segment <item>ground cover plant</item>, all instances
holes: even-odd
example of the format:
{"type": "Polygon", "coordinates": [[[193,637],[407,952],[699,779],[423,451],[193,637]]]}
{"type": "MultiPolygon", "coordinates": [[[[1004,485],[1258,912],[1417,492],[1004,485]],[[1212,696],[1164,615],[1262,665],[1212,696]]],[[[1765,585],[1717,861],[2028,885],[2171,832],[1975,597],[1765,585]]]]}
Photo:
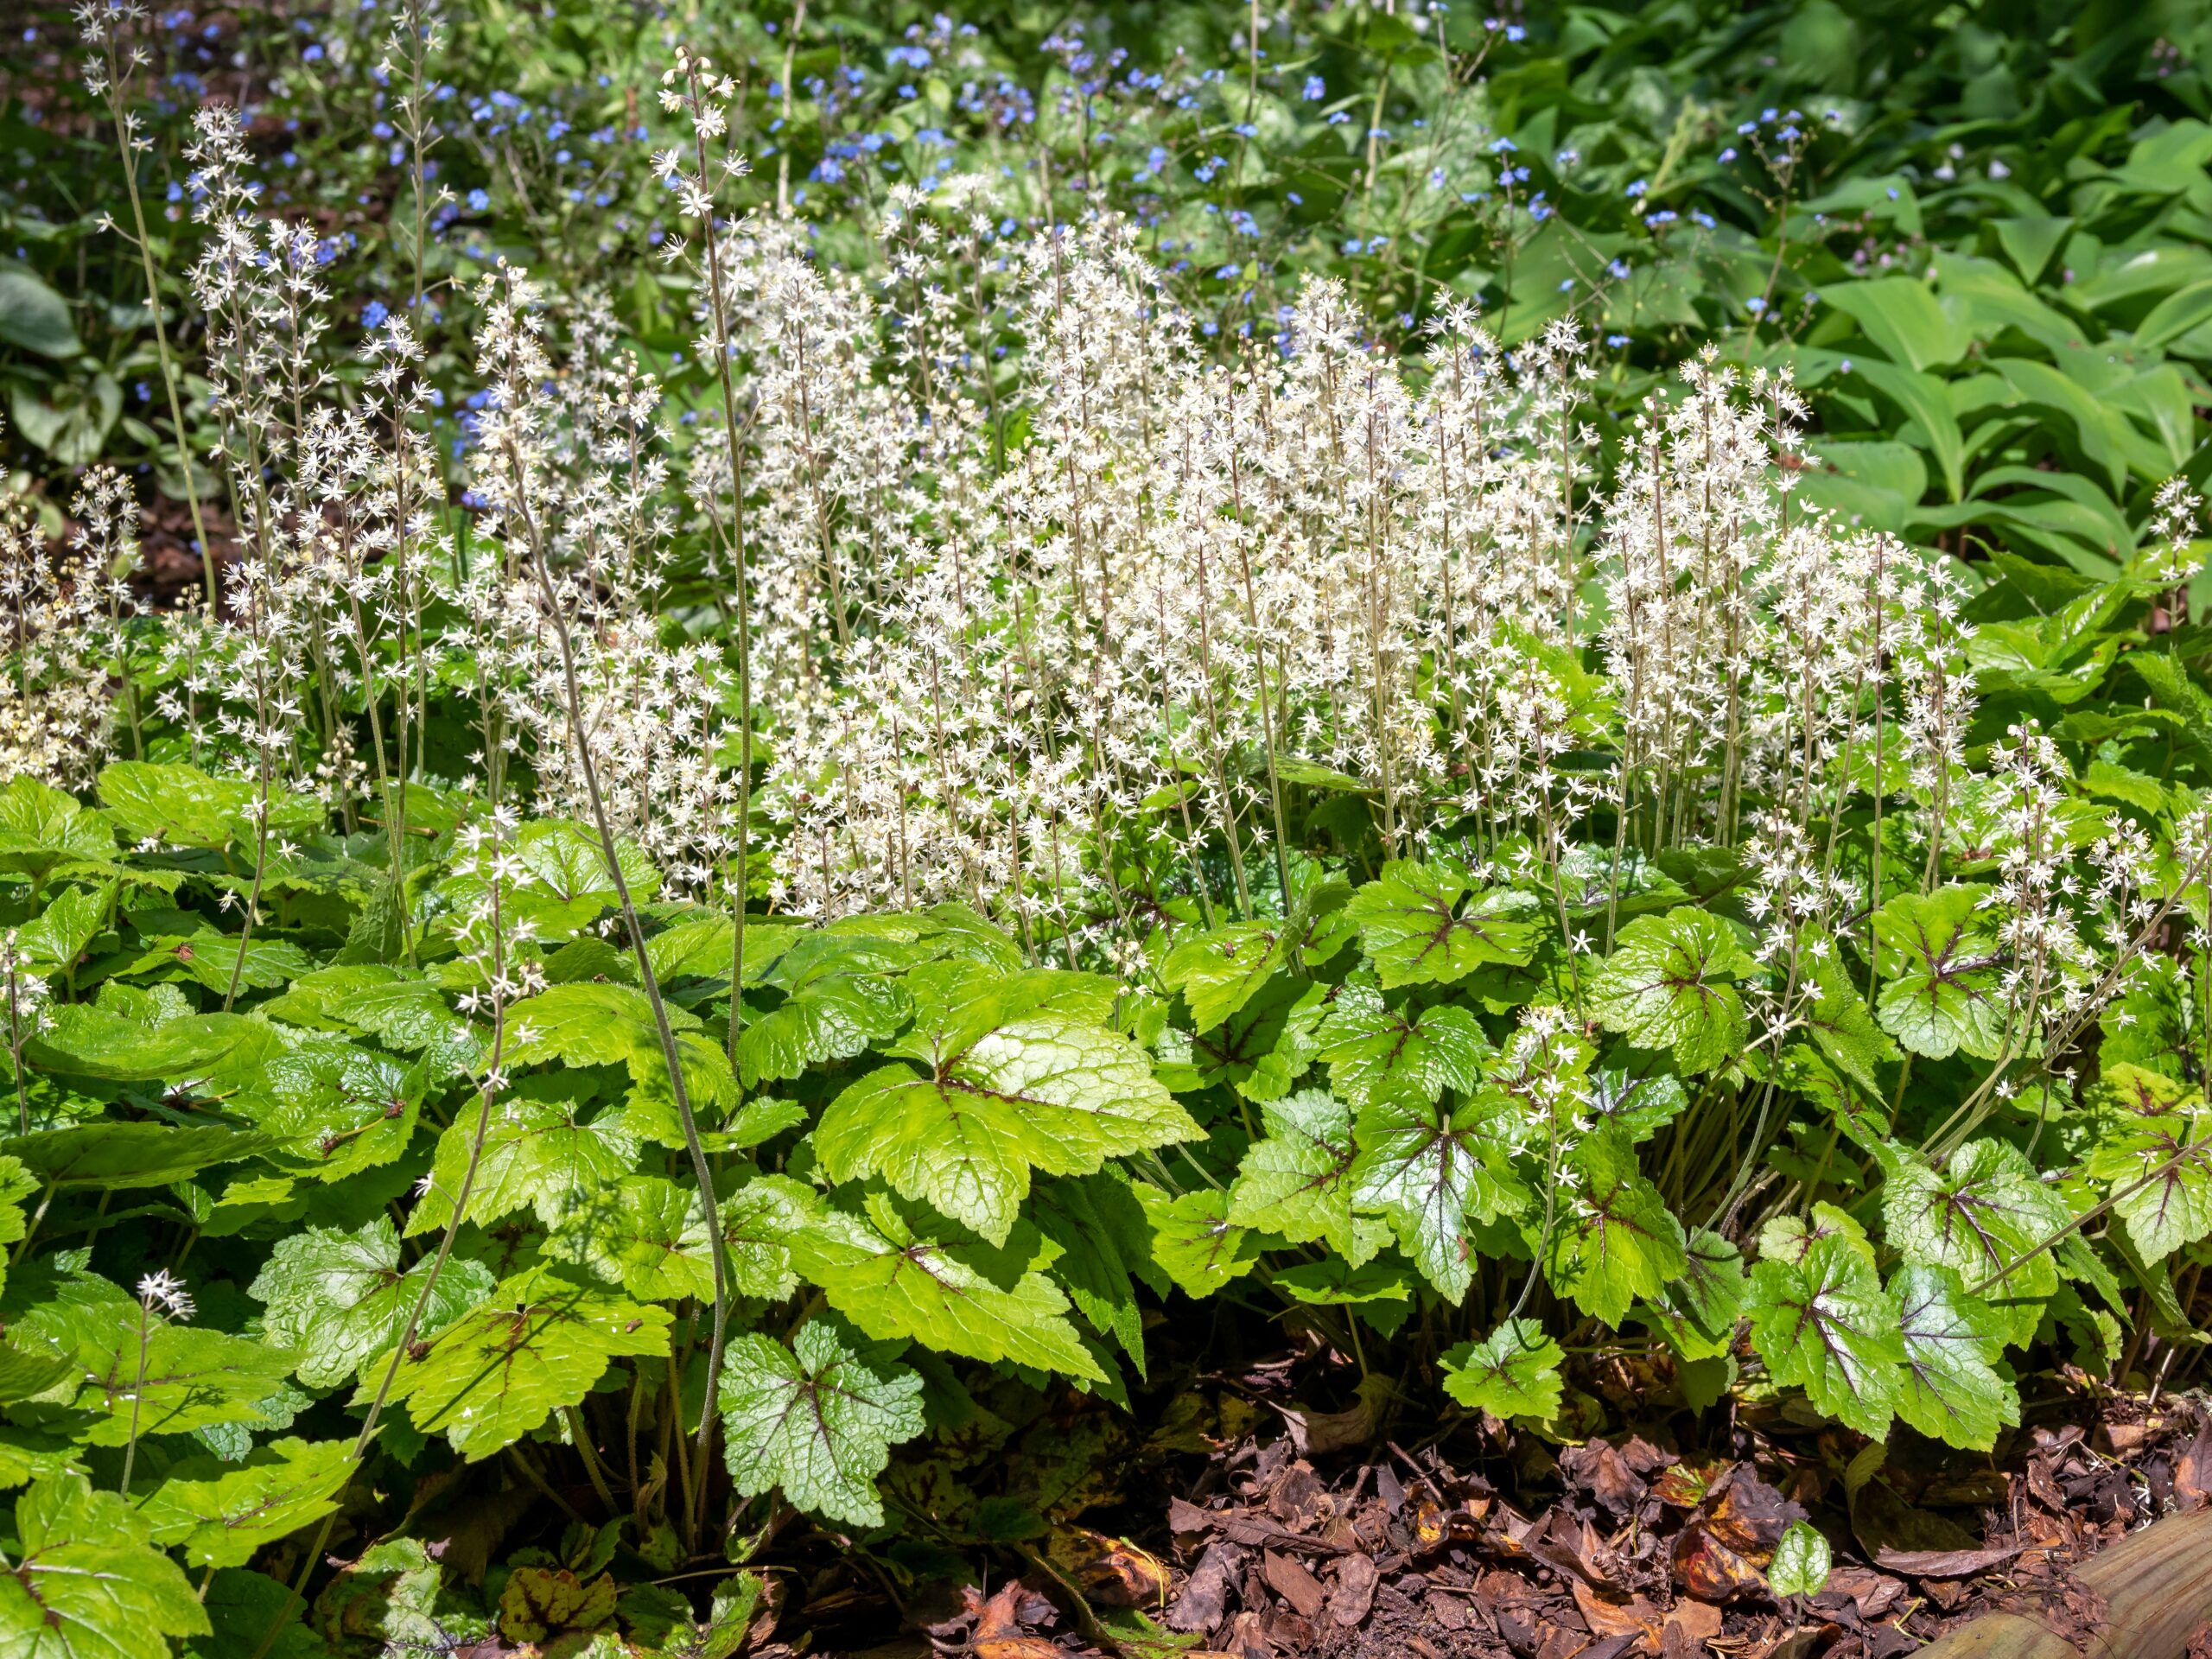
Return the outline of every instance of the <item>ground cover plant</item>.
{"type": "MultiPolygon", "coordinates": [[[[1888,1466],[2016,1471],[2049,1503],[2067,1421],[2146,1421],[2196,1383],[2212,1196],[2203,368],[2212,347],[2206,17],[2195,9],[1580,10],[1548,20],[1379,5],[670,14],[395,3],[321,16],[87,10],[29,25],[7,114],[15,261],[0,274],[12,474],[0,512],[0,946],[13,1122],[0,1151],[1,1634],[28,1654],[701,1654],[884,1642],[982,1585],[937,1641],[1007,1659],[1056,1602],[1071,1646],[1313,1651],[1382,1620],[1365,1535],[1323,1583],[1296,1560],[1319,1486],[1260,1523],[1199,1506],[1244,1459],[1281,1495],[1283,1456],[1367,1459],[1334,1515],[1426,1482],[1387,1571],[1470,1543],[1604,1579],[1573,1629],[1655,1651],[1715,1634],[1732,1599],[1794,1626],[1845,1575],[1860,1652],[1916,1641],[1844,1554],[1955,1579],[1993,1562],[1861,1515],[1888,1466]],[[1636,1530],[1648,1475],[1708,1538],[1636,1596],[1440,1458],[1601,1490],[1636,1530]],[[1291,1440],[1254,1452],[1255,1402],[1292,1397],[1291,1440]],[[1827,1481],[1849,1491],[1847,1525],[1808,1518],[1827,1481]]],[[[2202,1498],[2212,1440],[2139,1483],[2160,1503],[2202,1498]]]]}

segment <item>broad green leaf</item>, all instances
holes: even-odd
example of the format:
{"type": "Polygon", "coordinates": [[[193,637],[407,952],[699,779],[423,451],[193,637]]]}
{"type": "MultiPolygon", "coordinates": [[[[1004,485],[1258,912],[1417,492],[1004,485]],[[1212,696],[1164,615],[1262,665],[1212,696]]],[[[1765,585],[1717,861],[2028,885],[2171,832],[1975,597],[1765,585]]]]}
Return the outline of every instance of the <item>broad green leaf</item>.
{"type": "Polygon", "coordinates": [[[922,1074],[906,1064],[887,1064],[848,1088],[825,1109],[815,1132],[815,1148],[830,1179],[842,1182],[880,1173],[904,1196],[925,1202],[995,1243],[1003,1243],[1029,1188],[1032,1170],[1067,1176],[1096,1171],[1106,1159],[1199,1137],[1201,1130],[1153,1075],[1148,1058],[1133,1041],[1053,1002],[1061,988],[1022,976],[997,985],[962,963],[916,970],[917,1014],[913,1027],[891,1052],[923,1062],[922,1074]]]}
{"type": "Polygon", "coordinates": [[[370,1035],[392,1049],[410,1052],[470,1040],[467,1022],[451,1009],[438,986],[422,975],[382,964],[348,964],[319,969],[296,976],[283,994],[260,1005],[258,1011],[268,1017],[315,1029],[370,1035]]]}
{"type": "Polygon", "coordinates": [[[1834,1067],[1869,1097],[1878,1100],[1883,1093],[1876,1069],[1898,1059],[1897,1046],[1878,1024],[1843,965],[1840,954],[1831,950],[1814,960],[1809,977],[1815,992],[1805,1020],[1815,1046],[1834,1067]]]}
{"type": "Polygon", "coordinates": [[[2014,1386],[1994,1369],[2005,1346],[2003,1316],[1967,1294],[1957,1274],[1948,1268],[1910,1263],[1898,1268],[1888,1289],[1904,1347],[1905,1371],[1895,1406],[1899,1416],[1924,1434],[1961,1449],[1988,1451],[2003,1427],[2019,1422],[2019,1401],[2014,1386]]]}
{"type": "Polygon", "coordinates": [[[1534,1319],[1508,1319],[1482,1343],[1461,1342],[1440,1356],[1445,1392],[1459,1403],[1500,1419],[1548,1421],[1557,1415],[1564,1395],[1560,1370],[1566,1355],[1534,1319]]]}
{"type": "Polygon", "coordinates": [[[1892,276],[1822,284],[1822,298],[1827,304],[1850,316],[1890,362],[1917,372],[1948,366],[1957,363],[1971,344],[1966,332],[1939,306],[1928,282],[1917,276],[1892,276]]]}
{"type": "Polygon", "coordinates": [[[229,995],[234,979],[239,991],[276,988],[313,969],[313,959],[292,942],[257,935],[241,943],[241,937],[205,928],[188,935],[164,935],[153,938],[142,956],[117,970],[119,977],[189,980],[219,995],[229,995]]]}
{"type": "Polygon", "coordinates": [[[2059,1288],[2056,1266],[2044,1243],[2071,1221],[2072,1214],[2060,1193],[2042,1182],[2023,1153],[2005,1142],[1986,1139],[1969,1142],[1952,1154],[1940,1173],[1913,1149],[1885,1148],[1883,1197],[1885,1242],[1911,1264],[1949,1268],[1971,1286],[2007,1271],[1999,1299],[2008,1308],[2017,1341],[2031,1337],[2043,1301],[2059,1288]]]}
{"type": "Polygon", "coordinates": [[[1414,1298],[1417,1281],[1402,1263],[1370,1262],[1357,1266],[1333,1254],[1317,1262],[1299,1263],[1272,1273],[1268,1281],[1274,1288],[1306,1305],[1366,1306],[1381,1302],[1402,1305],[1395,1318],[1402,1319],[1414,1298]]]}
{"type": "MultiPolygon", "coordinates": [[[[467,1460],[481,1460],[540,1426],[553,1410],[579,1402],[615,1358],[661,1357],[668,1351],[671,1317],[664,1308],[625,1300],[550,1265],[530,1268],[501,1283],[493,1294],[401,1360],[390,1397],[405,1402],[410,1420],[424,1434],[443,1433],[467,1460]]],[[[353,1403],[364,1406],[373,1390],[365,1380],[353,1403]]],[[[363,1375],[381,1376],[381,1369],[372,1363],[363,1375]]]]}
{"type": "MultiPolygon", "coordinates": [[[[1530,1236],[1541,1252],[1546,1278],[1555,1291],[1611,1325],[1618,1325],[1637,1299],[1653,1299],[1688,1268],[1684,1232],[1658,1190],[1638,1173],[1633,1147],[1616,1135],[1599,1133],[1584,1141],[1568,1157],[1548,1239],[1530,1236]]],[[[1538,1225],[1533,1218],[1523,1220],[1524,1232],[1538,1225]]]]}
{"type": "Polygon", "coordinates": [[[800,1274],[821,1287],[830,1306],[876,1340],[914,1339],[938,1351],[987,1362],[1006,1361],[1101,1382],[1105,1376],[1067,1319],[1068,1300],[1042,1272],[1019,1261],[1008,1266],[1002,1253],[917,1236],[885,1205],[875,1205],[868,1217],[835,1207],[822,1211],[789,1240],[791,1262],[800,1274]]]}
{"type": "MultiPolygon", "coordinates": [[[[264,1329],[270,1340],[299,1354],[296,1374],[302,1383],[315,1389],[334,1388],[397,1342],[422,1296],[435,1259],[428,1255],[402,1274],[398,1237],[390,1217],[378,1214],[355,1232],[312,1227],[278,1240],[248,1293],[266,1305],[264,1329]]],[[[492,1272],[474,1260],[454,1255],[438,1275],[416,1329],[416,1339],[426,1339],[493,1292],[492,1272]]]]}
{"type": "Polygon", "coordinates": [[[72,969],[104,924],[106,906],[102,895],[85,888],[71,887],[56,896],[38,916],[17,931],[16,950],[41,974],[64,973],[72,969]]]}
{"type": "Polygon", "coordinates": [[[174,1465],[160,1484],[135,1505],[156,1544],[182,1548],[188,1564],[194,1567],[242,1567],[262,1545],[288,1535],[332,1511],[355,1465],[349,1441],[310,1442],[288,1436],[256,1449],[240,1464],[226,1465],[210,1458],[198,1458],[174,1465]]]}
{"type": "Polygon", "coordinates": [[[1748,1028],[1742,999],[1730,982],[1753,972],[1757,965],[1727,921],[1700,909],[1683,906],[1661,916],[1639,917],[1622,929],[1614,951],[1596,975],[1590,988],[1591,1006],[1603,1024],[1645,1048],[1672,1048],[1677,1067],[1688,1075],[1712,1070],[1741,1055],[1748,1028]]]}
{"type": "Polygon", "coordinates": [[[889,1447],[923,1433],[922,1377],[880,1349],[856,1343],[837,1321],[817,1319],[800,1328],[789,1349],[766,1335],[747,1335],[730,1344],[721,1379],[720,1408],[726,1435],[725,1459],[737,1493],[750,1498],[775,1488],[796,1508],[855,1527],[881,1526],[885,1516],[874,1480],[887,1464],[889,1447]]]}
{"type": "Polygon", "coordinates": [[[2083,1165],[2085,1173],[2106,1184],[2129,1239],[2146,1262],[2155,1262],[2212,1233],[2212,1135],[2202,1132],[2202,1101],[2196,1111],[2126,1117],[2092,1150],[2083,1165]]]}
{"type": "MultiPolygon", "coordinates": [[[[24,1041],[26,1058],[44,1067],[116,1082],[156,1082],[171,1088],[202,1082],[219,1090],[250,1084],[278,1044],[277,1033],[264,1021],[232,1014],[186,1014],[149,1020],[118,1011],[118,1005],[130,996],[149,995],[127,986],[108,985],[98,1003],[69,1003],[49,1010],[47,1027],[24,1041]]],[[[173,988],[156,988],[167,996],[181,996],[173,988]]]]}
{"type": "Polygon", "coordinates": [[[747,1090],[766,1080],[794,1080],[812,1065],[851,1058],[896,1034],[910,1017],[911,1003],[898,980],[879,976],[823,976],[794,992],[777,1008],[755,1017],[741,1035],[737,1054],[739,1078],[747,1090]]]}
{"type": "Polygon", "coordinates": [[[1415,1016],[1389,1006],[1373,982],[1354,978],[1340,988],[1319,1027],[1317,1056],[1328,1065],[1332,1091],[1356,1108],[1381,1092],[1413,1092],[1433,1101],[1448,1087],[1464,1092],[1473,1090],[1493,1050],[1472,1013],[1462,1007],[1432,1007],[1415,1016]]]}
{"type": "Polygon", "coordinates": [[[1161,980],[1169,990],[1180,992],[1190,1004],[1194,1030],[1206,1032],[1243,1007],[1288,959],[1291,941],[1281,924],[1255,921],[1231,925],[1181,940],[1169,951],[1161,964],[1161,980]]]}
{"type": "Polygon", "coordinates": [[[150,1547],[147,1526],[117,1494],[94,1491],[85,1476],[71,1473],[37,1480],[16,1503],[16,1560],[11,1571],[0,1574],[0,1649],[15,1659],[170,1659],[169,1637],[207,1634],[211,1626],[182,1569],[163,1552],[150,1547]]]}
{"type": "Polygon", "coordinates": [[[271,1055],[258,1084],[234,1103],[277,1147],[271,1158],[289,1173],[328,1183],[399,1159],[412,1141],[423,1098],[435,1080],[425,1067],[334,1038],[310,1035],[271,1055]]]}
{"type": "Polygon", "coordinates": [[[1325,1242],[1335,1255],[1355,1267],[1370,1259],[1382,1243],[1371,1227],[1353,1217],[1351,1173],[1355,1154],[1351,1109],[1325,1090],[1309,1089],[1261,1108],[1265,1136],[1251,1143],[1231,1186],[1227,1218],[1236,1225],[1272,1233],[1292,1243],[1325,1242]]]}
{"type": "Polygon", "coordinates": [[[714,1294],[714,1268],[706,1219],[695,1189],[650,1174],[570,1192],[543,1248],[556,1258],[577,1262],[639,1300],[674,1301],[690,1297],[710,1302],[714,1294]]]}
{"type": "MultiPolygon", "coordinates": [[[[651,1002],[643,992],[616,983],[578,982],[555,986],[509,1008],[508,1065],[520,1067],[556,1058],[574,1066],[621,1064],[627,1069],[635,1090],[628,1117],[632,1128],[664,1147],[683,1146],[667,1063],[651,1002]]],[[[673,1004],[664,1004],[690,1106],[701,1120],[735,1104],[738,1090],[723,1047],[702,1031],[699,1017],[673,1004]]]]}
{"type": "Polygon", "coordinates": [[[1719,1357],[1731,1351],[1737,1326],[1745,1310],[1747,1279],[1737,1246],[1719,1234],[1701,1227],[1687,1231],[1682,1269],[1650,1302],[1645,1317],[1661,1331],[1683,1358],[1694,1361],[1719,1357]]]}
{"type": "Polygon", "coordinates": [[[1173,1283],[1187,1295],[1202,1300],[1252,1270],[1265,1247],[1265,1236],[1229,1218],[1230,1194],[1216,1189],[1198,1189],[1173,1198],[1151,1184],[1139,1183],[1135,1188],[1151,1226],[1153,1259],[1173,1283]]]}
{"type": "Polygon", "coordinates": [[[108,817],[125,836],[134,841],[206,849],[220,849],[229,844],[242,826],[239,821],[257,802],[256,785],[245,779],[214,778],[189,765],[118,760],[103,769],[98,781],[99,795],[108,817]]]}
{"type": "Polygon", "coordinates": [[[97,813],[86,810],[73,797],[25,772],[12,779],[0,792],[0,869],[25,874],[41,881],[63,864],[79,861],[104,867],[112,865],[119,854],[111,825],[97,813]]]}
{"type": "Polygon", "coordinates": [[[1875,1440],[1885,1435],[1902,1389],[1905,1353],[1892,1305],[1884,1294],[1872,1266],[1847,1239],[1827,1235],[1815,1239],[1797,1261],[1762,1260],[1751,1269],[1750,1299],[1752,1342],[1776,1383],[1802,1388],[1815,1408],[1875,1440]]]}
{"type": "Polygon", "coordinates": [[[1797,1521],[1784,1531],[1767,1569],[1769,1588],[1776,1597],[1800,1596],[1808,1598],[1817,1595],[1826,1587],[1832,1567],[1832,1551],[1825,1536],[1808,1522],[1797,1521]]]}
{"type": "MultiPolygon", "coordinates": [[[[521,825],[508,857],[509,881],[501,903],[509,924],[528,923],[538,939],[556,943],[571,939],[618,901],[597,831],[582,823],[563,820],[535,820],[521,825]]],[[[636,844],[617,839],[617,859],[634,902],[643,905],[658,890],[658,874],[636,844]]],[[[448,911],[466,915],[483,897],[483,879],[474,873],[458,873],[442,882],[439,892],[448,911]]]]}
{"type": "Polygon", "coordinates": [[[1388,861],[1380,878],[1359,889],[1348,903],[1347,913],[1360,931],[1363,946],[1385,990],[1412,983],[1453,983],[1485,964],[1522,965],[1528,962],[1540,929],[1535,922],[1519,918],[1534,906],[1527,896],[1505,890],[1472,893],[1467,881],[1445,869],[1406,859],[1388,861]]]}
{"type": "Polygon", "coordinates": [[[81,1306],[70,1316],[64,1335],[73,1339],[85,1378],[73,1403],[78,1410],[100,1414],[100,1419],[77,1437],[94,1446],[122,1446],[135,1437],[181,1433],[213,1426],[256,1421],[258,1405],[280,1389],[295,1361],[293,1354],[243,1337],[143,1316],[137,1301],[124,1298],[81,1306]]]}
{"type": "Polygon", "coordinates": [[[1402,1247],[1431,1284],[1456,1305],[1471,1283],[1473,1249],[1465,1236],[1470,1222],[1484,1223],[1522,1209],[1529,1196],[1503,1161],[1490,1112],[1471,1105],[1457,1110],[1411,1092],[1394,1090],[1372,1098],[1358,1115],[1355,1136],[1357,1148],[1351,1174],[1355,1207],[1387,1217],[1402,1247]]]}
{"type": "Polygon", "coordinates": [[[1931,374],[1894,364],[1863,361],[1855,364],[1853,377],[1872,389],[1877,395],[1902,410],[1916,429],[1915,435],[1936,461],[1945,481],[1947,499],[1957,502],[1963,491],[1965,440],[1944,381],[1931,374]]]}
{"type": "Polygon", "coordinates": [[[67,301],[18,259],[0,269],[0,340],[49,359],[75,357],[81,350],[67,301]]]}
{"type": "Polygon", "coordinates": [[[1608,1127],[1630,1143],[1644,1141],[1680,1115],[1688,1106],[1688,1097],[1681,1078],[1667,1072],[1635,1076],[1622,1069],[1610,1069],[1592,1077],[1587,1112],[1599,1126],[1608,1127]]]}
{"type": "MultiPolygon", "coordinates": [[[[603,1110],[594,1118],[583,1120],[580,1102],[515,1091],[494,1100],[465,1218],[482,1226],[524,1206],[532,1206],[549,1225],[557,1220],[572,1192],[590,1190],[631,1173],[641,1143],[627,1110],[603,1110]]],[[[412,1237],[445,1226],[467,1173],[472,1143],[480,1109],[472,1100],[439,1138],[426,1189],[410,1217],[405,1234],[412,1237]]]]}
{"type": "Polygon", "coordinates": [[[102,1121],[10,1137],[3,1144],[7,1154],[18,1160],[43,1184],[112,1190],[168,1185],[188,1179],[206,1168],[257,1155],[275,1144],[269,1136],[211,1125],[173,1126],[158,1122],[102,1121]]]}
{"type": "Polygon", "coordinates": [[[1882,982],[1877,1005],[1881,1027],[1915,1053],[1942,1059],[1961,1050],[1984,1060],[1997,1057],[2007,1018],[1995,933],[1977,912],[1981,889],[1948,886],[1926,896],[1909,893],[1891,899],[1873,918],[1882,982]]]}
{"type": "Polygon", "coordinates": [[[1143,1375],[1145,1364],[1141,1314],[1130,1275],[1148,1263],[1149,1231],[1141,1207],[1125,1177],[1110,1168],[1090,1176],[1043,1181],[1033,1190],[1029,1211],[1040,1232],[1062,1251],[1052,1265],[1051,1273],[1093,1331],[1113,1337],[1143,1375]]]}

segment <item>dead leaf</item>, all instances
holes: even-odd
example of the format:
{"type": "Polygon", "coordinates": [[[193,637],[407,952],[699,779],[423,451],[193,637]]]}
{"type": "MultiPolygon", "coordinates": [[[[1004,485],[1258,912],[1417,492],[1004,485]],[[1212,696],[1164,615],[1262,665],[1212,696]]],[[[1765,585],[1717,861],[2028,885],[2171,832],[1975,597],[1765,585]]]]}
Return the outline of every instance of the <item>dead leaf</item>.
{"type": "Polygon", "coordinates": [[[1363,1554],[1352,1554],[1341,1559],[1337,1568],[1337,1584],[1328,1603],[1329,1618],[1337,1624],[1348,1628],[1357,1626],[1366,1617],[1371,1606],[1379,1573],[1372,1559],[1363,1554]]]}
{"type": "Polygon", "coordinates": [[[1272,1550],[1263,1552],[1262,1572],[1268,1584],[1301,1616],[1309,1619],[1319,1616],[1327,1598],[1319,1582],[1304,1565],[1294,1557],[1272,1550]]]}
{"type": "Polygon", "coordinates": [[[1876,1552],[1877,1563],[1884,1568],[1911,1577],[1925,1579],[1952,1579],[1970,1577],[2002,1564],[2022,1554],[2024,1546],[2015,1545],[2000,1548],[1924,1551],[1885,1549],[1876,1552]]]}
{"type": "Polygon", "coordinates": [[[1210,1543],[1167,1614],[1166,1621],[1172,1629],[1186,1633],[1213,1630],[1219,1625],[1225,1614],[1227,1598],[1244,1552],[1221,1540],[1210,1543]]]}
{"type": "Polygon", "coordinates": [[[1077,1585],[1089,1602],[1110,1608],[1159,1608],[1166,1604],[1170,1579],[1166,1565],[1135,1544],[1075,1525],[1056,1528],[1048,1542],[1046,1554],[1077,1585]]]}
{"type": "Polygon", "coordinates": [[[1620,1601],[1604,1597],[1578,1579],[1569,1584],[1577,1606],[1593,1635],[1600,1637],[1627,1635],[1637,1638],[1640,1645],[1648,1642],[1650,1650],[1657,1649],[1663,1619],[1660,1608],[1640,1593],[1620,1601]]]}
{"type": "Polygon", "coordinates": [[[1052,1616],[1051,1605],[1018,1580],[1009,1580],[985,1601],[973,1587],[963,1588],[962,1594],[975,1618],[968,1651],[973,1659],[1068,1659],[1065,1651],[1055,1643],[1024,1630],[1022,1626],[1052,1616]]]}

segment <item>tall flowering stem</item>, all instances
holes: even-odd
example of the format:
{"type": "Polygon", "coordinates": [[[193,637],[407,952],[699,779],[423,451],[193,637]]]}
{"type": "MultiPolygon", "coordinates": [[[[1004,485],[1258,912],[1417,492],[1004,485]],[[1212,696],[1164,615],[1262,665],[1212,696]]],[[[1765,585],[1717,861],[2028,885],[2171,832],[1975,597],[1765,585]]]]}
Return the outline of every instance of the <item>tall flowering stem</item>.
{"type": "MultiPolygon", "coordinates": [[[[731,553],[739,694],[739,761],[734,825],[732,972],[728,1046],[734,1067],[741,1028],[748,878],[753,732],[750,639],[751,626],[746,542],[746,474],[731,365],[731,328],[715,212],[713,170],[734,178],[746,171],[743,157],[728,152],[711,172],[707,144],[728,133],[728,105],[738,89],[728,77],[715,78],[711,62],[679,48],[676,66],[664,74],[662,105],[669,112],[687,111],[692,121],[696,173],[686,173],[679,153],[671,149],[655,156],[657,174],[680,192],[684,211],[699,220],[707,282],[710,343],[720,385],[731,485],[731,553]]],[[[669,257],[681,257],[682,245],[671,238],[669,257]]],[[[701,1443],[702,1457],[708,1432],[702,1421],[701,1443]]]]}
{"type": "Polygon", "coordinates": [[[125,80],[147,60],[143,47],[124,44],[124,32],[144,22],[145,10],[136,0],[86,0],[76,13],[82,39],[97,50],[82,67],[86,88],[105,102],[118,143],[142,269],[184,493],[202,562],[207,598],[211,610],[216,606],[218,584],[214,551],[208,537],[194,475],[194,466],[178,391],[175,366],[166,333],[158,277],[137,178],[137,156],[149,143],[140,135],[138,116],[125,105],[125,80]]]}

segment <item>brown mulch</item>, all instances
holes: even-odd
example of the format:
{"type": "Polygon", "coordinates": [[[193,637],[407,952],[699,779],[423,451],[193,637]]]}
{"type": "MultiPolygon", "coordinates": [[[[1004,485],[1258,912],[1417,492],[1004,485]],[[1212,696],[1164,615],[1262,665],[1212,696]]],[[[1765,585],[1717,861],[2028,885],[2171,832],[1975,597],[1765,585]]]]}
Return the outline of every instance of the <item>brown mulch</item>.
{"type": "MultiPolygon", "coordinates": [[[[2096,1422],[2031,1428],[2017,1437],[2005,1466],[1925,1446],[1885,1458],[1844,1435],[1738,1418],[1722,1446],[1681,1447],[1632,1433],[1560,1446],[1485,1419],[1470,1457],[1389,1442],[1361,1453],[1314,1449],[1310,1420],[1292,1410],[1214,1453],[1185,1497],[1171,1497],[1160,1584],[1129,1564],[1155,1558],[1122,1544],[1121,1592],[1052,1571],[963,1592],[961,1607],[925,1630],[928,1644],[875,1649],[969,1659],[1061,1659],[1115,1651],[1097,1610],[1139,1604],[1185,1643],[1191,1659],[1891,1659],[1991,1610],[2033,1612],[2065,1635],[2088,1637],[2103,1620],[2103,1605],[2068,1569],[2151,1519],[2212,1501],[2212,1411],[2184,1400],[2157,1406],[2110,1395],[2095,1406],[2096,1422]],[[1802,1604],[1777,1602],[1763,1573],[1785,1529],[1808,1519],[1828,1538],[1834,1564],[1824,1592],[1802,1604]]],[[[2210,1629],[2191,1645],[2192,1659],[2212,1659],[2210,1629]]],[[[1105,1560],[1117,1559],[1115,1541],[1090,1534],[1105,1560]]]]}

